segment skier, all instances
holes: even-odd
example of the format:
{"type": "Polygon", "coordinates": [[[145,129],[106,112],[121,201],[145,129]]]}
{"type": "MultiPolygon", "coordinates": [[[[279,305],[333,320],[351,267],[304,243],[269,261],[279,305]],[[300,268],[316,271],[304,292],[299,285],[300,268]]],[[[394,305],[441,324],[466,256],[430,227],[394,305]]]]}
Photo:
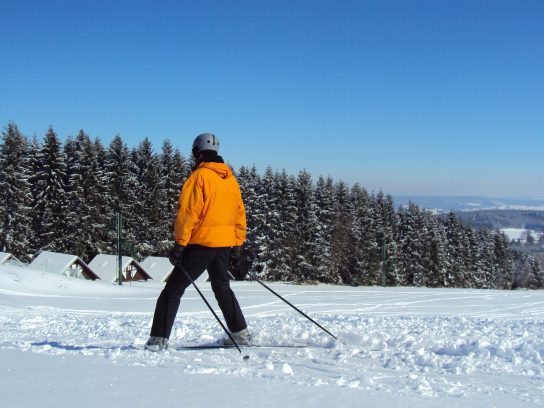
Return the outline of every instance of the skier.
{"type": "MultiPolygon", "coordinates": [[[[229,264],[238,265],[242,246],[246,236],[246,220],[244,206],[239,185],[232,172],[219,155],[219,141],[212,133],[204,133],[197,136],[193,143],[192,152],[196,167],[183,185],[179,198],[179,207],[174,226],[175,243],[169,254],[170,261],[175,267],[157,301],[150,336],[144,348],[151,351],[158,351],[166,349],[182,295],[190,283],[184,272],[185,270],[194,281],[207,269],[211,283],[211,286],[232,336],[238,344],[248,345],[251,339],[244,316],[235,295],[230,287],[228,272],[229,264]]],[[[224,346],[233,342],[226,336],[218,342],[224,346]]]]}

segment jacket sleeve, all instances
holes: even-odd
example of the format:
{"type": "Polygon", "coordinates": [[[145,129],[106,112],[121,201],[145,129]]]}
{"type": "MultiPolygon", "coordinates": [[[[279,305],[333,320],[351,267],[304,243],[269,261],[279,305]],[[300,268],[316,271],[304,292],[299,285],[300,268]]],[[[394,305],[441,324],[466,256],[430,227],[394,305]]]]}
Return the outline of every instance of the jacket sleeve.
{"type": "Polygon", "coordinates": [[[204,204],[202,182],[200,178],[193,173],[186,181],[182,188],[179,199],[179,207],[174,226],[174,237],[176,242],[183,246],[187,246],[191,238],[192,233],[195,227],[200,221],[204,204]]]}
{"type": "Polygon", "coordinates": [[[235,230],[235,236],[236,246],[241,246],[244,242],[246,238],[246,216],[245,209],[242,198],[240,192],[238,203],[238,213],[236,221],[235,230]]]}

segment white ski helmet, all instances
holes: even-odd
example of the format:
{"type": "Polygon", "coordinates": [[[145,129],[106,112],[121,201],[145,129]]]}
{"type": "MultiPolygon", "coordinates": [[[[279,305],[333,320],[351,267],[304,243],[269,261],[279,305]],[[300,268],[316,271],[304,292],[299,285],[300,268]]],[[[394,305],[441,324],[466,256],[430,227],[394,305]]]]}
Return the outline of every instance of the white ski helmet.
{"type": "Polygon", "coordinates": [[[202,133],[196,137],[193,143],[192,150],[193,154],[197,153],[204,150],[211,150],[217,152],[219,151],[219,141],[215,135],[210,133],[202,133]]]}

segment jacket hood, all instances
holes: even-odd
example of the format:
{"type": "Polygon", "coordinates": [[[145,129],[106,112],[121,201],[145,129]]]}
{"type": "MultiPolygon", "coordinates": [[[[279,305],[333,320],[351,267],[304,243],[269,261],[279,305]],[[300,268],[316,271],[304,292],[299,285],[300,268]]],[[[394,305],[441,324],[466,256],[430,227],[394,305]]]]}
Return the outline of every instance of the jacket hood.
{"type": "Polygon", "coordinates": [[[202,162],[198,167],[198,169],[205,168],[213,171],[217,174],[222,178],[225,179],[233,176],[232,170],[229,167],[229,166],[224,163],[210,162],[202,162]]]}

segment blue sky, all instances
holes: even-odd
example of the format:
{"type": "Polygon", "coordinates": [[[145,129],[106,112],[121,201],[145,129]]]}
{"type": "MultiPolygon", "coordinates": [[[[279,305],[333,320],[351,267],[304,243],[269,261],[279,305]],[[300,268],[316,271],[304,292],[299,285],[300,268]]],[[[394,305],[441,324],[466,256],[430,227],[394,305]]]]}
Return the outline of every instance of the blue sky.
{"type": "Polygon", "coordinates": [[[369,191],[414,195],[544,196],[543,169],[544,129],[544,2],[527,0],[331,1],[122,1],[118,0],[56,1],[0,0],[0,126],[13,120],[24,134],[42,137],[51,124],[62,138],[76,134],[80,128],[107,144],[117,132],[132,147],[148,136],[157,150],[166,138],[187,155],[195,134],[211,130],[221,139],[223,156],[236,167],[255,164],[261,172],[267,165],[296,175],[301,169],[365,186],[369,191]]]}

